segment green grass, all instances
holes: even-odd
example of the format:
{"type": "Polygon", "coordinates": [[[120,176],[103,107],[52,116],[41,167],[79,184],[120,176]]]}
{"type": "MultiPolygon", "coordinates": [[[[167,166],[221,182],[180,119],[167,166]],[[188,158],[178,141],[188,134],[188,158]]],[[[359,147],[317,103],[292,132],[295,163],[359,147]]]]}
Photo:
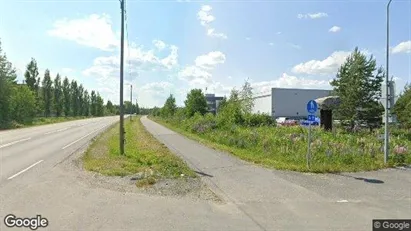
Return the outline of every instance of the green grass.
{"type": "Polygon", "coordinates": [[[300,127],[277,127],[269,126],[255,127],[227,126],[219,129],[211,118],[194,118],[186,120],[153,118],[149,117],[157,122],[188,137],[215,149],[226,151],[244,160],[267,167],[276,169],[318,173],[331,172],[351,172],[375,170],[398,165],[411,164],[411,141],[403,135],[391,135],[391,142],[392,152],[394,157],[385,165],[382,151],[383,141],[377,138],[377,134],[364,132],[357,134],[348,134],[338,130],[335,135],[317,128],[312,129],[311,160],[311,167],[307,168],[306,156],[308,148],[307,129],[300,127]],[[393,154],[394,146],[404,146],[408,148],[407,153],[403,154],[393,154]]]}
{"type": "Polygon", "coordinates": [[[171,153],[168,148],[153,137],[144,127],[140,121],[140,116],[133,118],[132,122],[128,119],[125,120],[126,141],[125,146],[125,155],[120,155],[119,148],[119,125],[118,123],[107,131],[103,133],[90,145],[83,158],[84,167],[88,170],[98,172],[104,175],[113,176],[124,176],[136,174],[140,174],[142,178],[137,181],[137,186],[153,185],[159,179],[181,178],[183,173],[185,177],[196,177],[195,173],[178,157],[171,153]]]}

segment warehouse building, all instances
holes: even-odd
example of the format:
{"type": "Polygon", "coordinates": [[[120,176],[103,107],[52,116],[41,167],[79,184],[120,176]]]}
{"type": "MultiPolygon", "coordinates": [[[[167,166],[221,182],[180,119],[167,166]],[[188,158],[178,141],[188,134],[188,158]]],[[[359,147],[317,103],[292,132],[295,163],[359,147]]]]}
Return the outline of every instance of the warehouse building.
{"type": "Polygon", "coordinates": [[[205,94],[205,97],[207,102],[208,108],[208,112],[215,114],[216,114],[217,110],[219,106],[219,104],[223,98],[224,97],[219,97],[214,95],[216,94],[205,94]]]}
{"type": "MultiPolygon", "coordinates": [[[[307,108],[307,104],[309,100],[314,100],[318,98],[329,96],[331,94],[331,90],[313,89],[302,89],[280,88],[271,88],[271,94],[268,94],[254,97],[254,102],[253,113],[264,113],[269,115],[275,118],[282,117],[286,117],[296,119],[306,118],[308,115],[307,108]]],[[[316,115],[319,116],[319,110],[316,115]]]]}

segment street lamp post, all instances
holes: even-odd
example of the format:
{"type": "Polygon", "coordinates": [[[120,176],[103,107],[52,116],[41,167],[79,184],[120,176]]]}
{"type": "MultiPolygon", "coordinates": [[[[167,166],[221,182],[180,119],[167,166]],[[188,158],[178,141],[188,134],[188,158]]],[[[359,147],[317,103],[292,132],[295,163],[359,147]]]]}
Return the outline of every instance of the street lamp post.
{"type": "Polygon", "coordinates": [[[389,107],[389,97],[391,97],[389,93],[390,86],[389,77],[389,8],[392,1],[393,0],[389,0],[389,1],[386,8],[386,72],[385,79],[386,83],[385,96],[385,121],[384,152],[384,161],[385,165],[388,161],[389,153],[389,124],[388,126],[389,120],[389,113],[390,111],[388,107],[389,107]]]}
{"type": "Polygon", "coordinates": [[[124,4],[125,0],[120,0],[121,8],[121,40],[120,67],[120,154],[124,156],[124,141],[125,143],[124,136],[124,115],[123,94],[123,79],[124,59],[124,4]]]}

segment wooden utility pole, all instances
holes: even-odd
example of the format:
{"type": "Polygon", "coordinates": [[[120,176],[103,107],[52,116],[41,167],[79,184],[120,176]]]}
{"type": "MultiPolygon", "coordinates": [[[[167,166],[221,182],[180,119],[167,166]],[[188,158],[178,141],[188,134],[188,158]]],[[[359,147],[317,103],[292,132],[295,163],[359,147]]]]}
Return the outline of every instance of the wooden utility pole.
{"type": "Polygon", "coordinates": [[[124,137],[124,115],[123,94],[123,78],[124,58],[124,4],[125,0],[120,0],[121,8],[121,42],[120,63],[120,154],[124,156],[124,142],[125,144],[124,137]]]}

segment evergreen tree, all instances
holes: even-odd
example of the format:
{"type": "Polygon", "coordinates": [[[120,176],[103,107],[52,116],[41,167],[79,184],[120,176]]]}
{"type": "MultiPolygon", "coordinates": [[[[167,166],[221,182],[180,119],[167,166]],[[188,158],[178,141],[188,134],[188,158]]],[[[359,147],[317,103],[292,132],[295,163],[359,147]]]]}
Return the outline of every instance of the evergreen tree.
{"type": "Polygon", "coordinates": [[[74,80],[72,80],[71,83],[70,87],[71,97],[71,111],[73,116],[77,116],[79,115],[78,113],[79,111],[78,88],[77,82],[74,80]]]}
{"type": "Polygon", "coordinates": [[[35,59],[33,57],[28,65],[27,64],[25,75],[24,73],[25,78],[25,82],[26,84],[29,88],[31,90],[35,93],[37,94],[38,89],[36,85],[39,74],[38,69],[37,63],[35,59]]]}
{"type": "Polygon", "coordinates": [[[339,69],[336,78],[330,83],[334,87],[333,91],[335,95],[339,96],[341,100],[341,104],[336,111],[337,116],[342,120],[348,120],[352,129],[356,122],[366,122],[369,127],[378,126],[382,119],[383,107],[378,101],[381,96],[381,86],[384,76],[384,72],[382,68],[376,68],[376,61],[372,55],[368,59],[365,54],[361,53],[357,47],[355,49],[339,69]]]}
{"type": "Polygon", "coordinates": [[[162,109],[161,110],[162,116],[166,117],[174,115],[177,109],[176,102],[176,101],[173,95],[171,93],[170,95],[167,99],[162,109]]]}
{"type": "Polygon", "coordinates": [[[50,75],[50,71],[47,69],[46,69],[42,83],[42,97],[44,104],[44,116],[48,117],[51,115],[53,107],[53,90],[52,81],[50,75]]]}
{"type": "Polygon", "coordinates": [[[63,102],[64,108],[64,113],[66,117],[71,115],[71,92],[70,83],[67,77],[65,77],[62,88],[63,94],[64,104],[63,102]]]}
{"type": "Polygon", "coordinates": [[[63,112],[64,108],[64,103],[63,88],[61,82],[61,78],[59,74],[58,73],[56,77],[54,80],[54,99],[55,105],[54,103],[55,108],[56,116],[61,116],[63,112]]]}

